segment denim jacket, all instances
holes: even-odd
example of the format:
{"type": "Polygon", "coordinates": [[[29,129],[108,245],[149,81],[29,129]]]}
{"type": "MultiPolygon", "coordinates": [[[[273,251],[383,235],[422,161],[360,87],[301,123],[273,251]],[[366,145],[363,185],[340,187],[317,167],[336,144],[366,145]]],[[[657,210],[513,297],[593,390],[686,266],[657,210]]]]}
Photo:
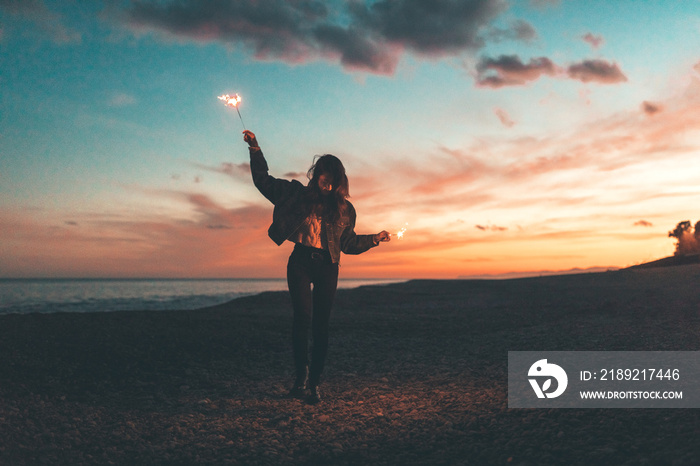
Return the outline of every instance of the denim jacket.
{"type": "MultiPolygon", "coordinates": [[[[268,235],[279,246],[296,231],[311,213],[310,207],[303,200],[303,194],[308,188],[298,181],[279,179],[268,174],[268,166],[261,150],[250,148],[250,164],[253,181],[258,190],[274,205],[273,214],[273,220],[268,230],[268,235]]],[[[341,251],[346,254],[360,254],[375,246],[373,235],[357,235],[354,230],[356,219],[356,212],[351,203],[347,202],[346,213],[333,223],[325,222],[328,248],[333,262],[338,264],[341,251]]]]}

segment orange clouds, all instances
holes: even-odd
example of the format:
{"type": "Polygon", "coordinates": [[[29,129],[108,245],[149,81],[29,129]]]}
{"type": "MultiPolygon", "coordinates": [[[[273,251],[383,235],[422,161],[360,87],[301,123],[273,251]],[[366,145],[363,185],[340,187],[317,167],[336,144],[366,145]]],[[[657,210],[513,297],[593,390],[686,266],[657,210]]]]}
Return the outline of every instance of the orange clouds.
{"type": "Polygon", "coordinates": [[[3,213],[0,222],[0,231],[3,236],[1,276],[18,276],[179,277],[230,277],[242,273],[244,277],[267,277],[271,272],[268,263],[278,256],[278,252],[267,247],[267,223],[271,215],[266,208],[251,206],[233,209],[224,208],[206,195],[182,193],[178,195],[194,214],[194,220],[146,214],[129,218],[104,214],[73,215],[70,221],[53,220],[36,216],[3,213]]]}
{"type": "Polygon", "coordinates": [[[593,49],[597,49],[601,47],[603,45],[604,41],[603,37],[599,35],[595,35],[589,32],[585,34],[582,38],[585,42],[589,43],[593,49]]]}
{"type": "Polygon", "coordinates": [[[562,269],[581,267],[630,265],[669,254],[672,246],[664,231],[676,220],[676,213],[695,205],[700,193],[695,181],[700,174],[694,161],[700,140],[692,128],[700,127],[700,82],[693,81],[689,87],[677,96],[653,105],[665,110],[645,119],[636,108],[592,122],[573,131],[539,138],[480,139],[457,149],[437,146],[431,154],[412,159],[392,158],[376,168],[377,177],[363,173],[362,186],[382,186],[387,172],[392,172],[391,193],[356,192],[358,213],[363,222],[383,226],[386,221],[409,221],[413,229],[404,242],[378,251],[375,258],[357,258],[367,272],[370,264],[384,270],[409,270],[414,267],[424,274],[447,276],[460,274],[459,270],[487,271],[562,269]],[[388,265],[397,261],[395,254],[403,258],[404,267],[388,265]]]}
{"type": "Polygon", "coordinates": [[[641,107],[643,112],[647,115],[652,116],[662,111],[663,111],[663,106],[659,104],[646,101],[643,101],[641,107]]]}
{"type": "Polygon", "coordinates": [[[223,174],[235,179],[244,179],[246,180],[250,178],[250,163],[244,163],[236,164],[228,162],[225,162],[213,167],[196,163],[193,166],[206,170],[210,172],[223,174]]]}
{"type": "MultiPolygon", "coordinates": [[[[399,147],[394,156],[374,157],[362,164],[363,172],[348,174],[358,216],[357,233],[375,233],[383,229],[396,231],[408,221],[409,229],[404,240],[395,239],[357,257],[342,257],[342,277],[447,277],[541,270],[565,270],[575,267],[624,266],[669,255],[673,246],[666,234],[679,218],[689,217],[700,196],[696,158],[700,137],[695,131],[700,125],[700,82],[694,81],[678,97],[654,100],[654,108],[664,108],[649,119],[636,105],[626,111],[571,130],[545,136],[522,136],[470,139],[451,147],[437,144],[431,149],[405,158],[399,147]]],[[[51,216],[44,212],[0,212],[0,276],[282,277],[290,245],[278,247],[266,237],[273,207],[260,195],[243,204],[253,190],[246,164],[196,165],[220,176],[231,186],[216,192],[204,181],[193,191],[141,190],[142,204],[168,204],[170,211],[125,213],[67,212],[51,216]]],[[[527,112],[519,112],[518,121],[528,119],[527,112]]]]}
{"type": "Polygon", "coordinates": [[[511,118],[507,111],[501,108],[495,108],[494,112],[502,124],[506,127],[512,127],[516,124],[515,123],[511,118]]]}

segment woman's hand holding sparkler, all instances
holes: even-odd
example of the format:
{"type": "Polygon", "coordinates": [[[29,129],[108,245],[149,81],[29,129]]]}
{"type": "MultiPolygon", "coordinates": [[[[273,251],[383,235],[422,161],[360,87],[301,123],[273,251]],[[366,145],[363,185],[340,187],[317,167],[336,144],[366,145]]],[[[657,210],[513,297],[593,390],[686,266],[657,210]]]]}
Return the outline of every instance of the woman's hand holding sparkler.
{"type": "Polygon", "coordinates": [[[251,148],[259,148],[259,144],[258,143],[255,135],[252,131],[246,130],[244,130],[243,133],[245,142],[248,143],[251,148]]]}
{"type": "Polygon", "coordinates": [[[379,244],[381,242],[386,242],[390,241],[391,237],[390,233],[384,230],[379,233],[375,235],[374,236],[374,240],[375,244],[379,244]]]}

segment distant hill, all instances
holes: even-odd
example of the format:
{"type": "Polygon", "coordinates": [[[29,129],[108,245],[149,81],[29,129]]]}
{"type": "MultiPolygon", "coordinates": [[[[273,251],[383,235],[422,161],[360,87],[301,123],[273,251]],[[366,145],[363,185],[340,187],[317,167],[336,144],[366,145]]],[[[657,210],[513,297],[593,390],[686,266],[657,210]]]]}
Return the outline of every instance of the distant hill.
{"type": "Polygon", "coordinates": [[[557,271],[547,270],[520,272],[512,272],[496,274],[465,275],[461,275],[456,278],[461,279],[507,279],[524,278],[550,276],[583,274],[590,273],[597,273],[618,270],[618,267],[590,267],[588,268],[574,268],[566,270],[559,270],[557,271]]]}
{"type": "Polygon", "coordinates": [[[664,267],[679,266],[683,265],[696,264],[700,263],[700,254],[692,254],[690,255],[684,255],[672,256],[641,264],[629,267],[627,269],[651,268],[664,267]]]}

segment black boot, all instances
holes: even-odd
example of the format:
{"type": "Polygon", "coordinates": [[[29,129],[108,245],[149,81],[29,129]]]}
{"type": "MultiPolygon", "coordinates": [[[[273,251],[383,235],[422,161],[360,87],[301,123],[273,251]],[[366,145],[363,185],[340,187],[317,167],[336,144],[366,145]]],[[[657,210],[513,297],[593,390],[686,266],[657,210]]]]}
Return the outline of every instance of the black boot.
{"type": "Polygon", "coordinates": [[[289,392],[289,396],[296,398],[303,398],[305,394],[307,378],[308,374],[308,366],[303,371],[298,373],[293,386],[292,387],[289,392]]]}
{"type": "Polygon", "coordinates": [[[318,385],[315,385],[310,387],[310,394],[307,398],[307,403],[312,404],[314,405],[319,403],[322,401],[318,385]]]}

